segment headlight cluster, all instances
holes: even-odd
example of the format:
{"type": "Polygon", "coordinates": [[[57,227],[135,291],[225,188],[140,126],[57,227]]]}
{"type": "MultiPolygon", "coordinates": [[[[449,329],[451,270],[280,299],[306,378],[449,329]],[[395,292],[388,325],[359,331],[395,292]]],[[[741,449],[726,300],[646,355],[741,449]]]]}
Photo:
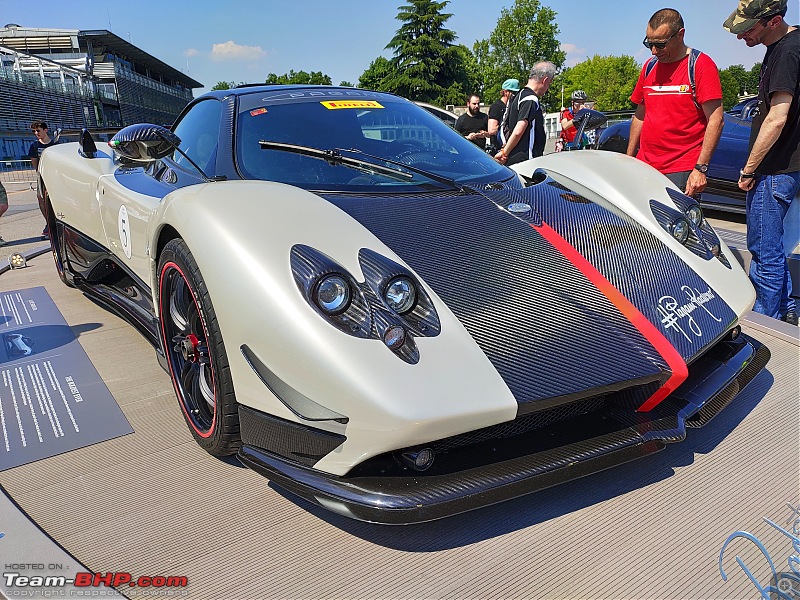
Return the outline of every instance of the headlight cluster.
{"type": "Polygon", "coordinates": [[[413,338],[439,335],[440,323],[432,302],[408,269],[371,250],[360,249],[359,261],[366,280],[361,284],[343,267],[325,254],[305,245],[294,245],[290,258],[292,270],[298,288],[312,307],[331,324],[347,334],[357,337],[378,339],[400,358],[412,364],[418,362],[420,356],[413,338]]]}
{"type": "Polygon", "coordinates": [[[314,299],[319,308],[328,315],[336,315],[345,311],[350,303],[350,287],[345,278],[337,274],[329,274],[322,277],[315,286],[314,299]]]}
{"type": "Polygon", "coordinates": [[[685,218],[677,217],[670,225],[670,231],[673,237],[683,245],[687,240],[690,232],[690,227],[688,222],[685,218]]]}
{"type": "Polygon", "coordinates": [[[717,259],[730,269],[730,263],[721,251],[721,244],[717,235],[705,219],[701,208],[696,200],[671,188],[667,188],[668,194],[675,204],[677,209],[654,200],[650,200],[650,207],[658,223],[676,240],[693,253],[707,260],[717,259]]]}
{"type": "Polygon", "coordinates": [[[703,220],[703,215],[701,207],[697,204],[691,204],[685,209],[685,213],[692,225],[698,227],[702,224],[703,220]]]}
{"type": "Polygon", "coordinates": [[[385,288],[383,294],[384,299],[389,308],[402,315],[410,311],[414,306],[416,299],[416,289],[414,283],[407,277],[401,276],[392,280],[385,288]]]}

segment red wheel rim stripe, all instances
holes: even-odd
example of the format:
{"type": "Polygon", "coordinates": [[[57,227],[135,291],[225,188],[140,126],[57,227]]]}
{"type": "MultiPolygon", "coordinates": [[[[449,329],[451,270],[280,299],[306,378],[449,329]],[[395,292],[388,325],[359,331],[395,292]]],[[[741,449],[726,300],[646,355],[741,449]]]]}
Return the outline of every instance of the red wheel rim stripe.
{"type": "MultiPolygon", "coordinates": [[[[205,432],[196,427],[192,418],[187,411],[184,401],[180,399],[181,393],[177,383],[177,378],[174,373],[174,368],[167,355],[167,362],[170,369],[170,373],[176,393],[179,397],[179,403],[183,412],[187,415],[187,420],[198,435],[204,438],[210,437],[214,431],[217,417],[216,390],[216,384],[214,387],[214,408],[211,425],[207,431],[205,432]]],[[[164,274],[168,268],[172,268],[176,270],[184,280],[195,304],[197,306],[197,301],[191,286],[189,286],[184,274],[178,265],[173,262],[167,262],[163,267],[160,273],[159,280],[159,308],[161,320],[163,324],[163,312],[161,302],[164,297],[163,290],[164,274]]],[[[164,326],[162,324],[161,331],[163,347],[166,355],[169,347],[164,326]]],[[[205,331],[207,332],[206,326],[201,312],[198,307],[198,315],[205,331]]],[[[209,349],[209,365],[211,365],[210,348],[209,349]]]]}

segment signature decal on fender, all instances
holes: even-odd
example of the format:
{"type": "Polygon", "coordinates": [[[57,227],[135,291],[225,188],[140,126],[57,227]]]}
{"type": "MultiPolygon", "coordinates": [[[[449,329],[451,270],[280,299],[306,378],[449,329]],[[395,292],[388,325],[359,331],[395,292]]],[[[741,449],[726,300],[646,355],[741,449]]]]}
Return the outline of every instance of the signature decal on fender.
{"type": "Polygon", "coordinates": [[[680,332],[691,344],[692,340],[686,330],[698,338],[703,336],[702,329],[692,314],[696,309],[701,309],[717,322],[723,322],[720,318],[716,317],[705,305],[717,296],[709,288],[706,292],[702,292],[685,284],[681,289],[686,298],[679,300],[672,296],[663,296],[659,299],[657,308],[661,316],[661,323],[665,329],[670,329],[680,332]]]}

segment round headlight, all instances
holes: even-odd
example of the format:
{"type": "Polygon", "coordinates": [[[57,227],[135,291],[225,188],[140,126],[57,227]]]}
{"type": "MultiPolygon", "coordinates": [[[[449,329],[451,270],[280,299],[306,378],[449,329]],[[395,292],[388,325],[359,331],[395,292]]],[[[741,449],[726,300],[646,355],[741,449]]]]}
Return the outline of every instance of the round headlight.
{"type": "Polygon", "coordinates": [[[384,300],[390,308],[399,314],[403,314],[411,310],[414,306],[416,299],[416,290],[414,284],[409,278],[401,276],[394,279],[386,286],[384,293],[384,300]]]}
{"type": "Polygon", "coordinates": [[[671,224],[671,233],[674,238],[682,244],[685,243],[688,237],[690,228],[689,224],[686,220],[682,219],[678,219],[671,224]]]}
{"type": "Polygon", "coordinates": [[[327,314],[332,315],[342,312],[348,307],[351,294],[349,285],[346,279],[340,275],[336,274],[330,274],[321,279],[315,288],[314,299],[317,305],[327,314]]]}
{"type": "Polygon", "coordinates": [[[691,223],[695,226],[699,226],[702,222],[703,218],[702,210],[699,205],[692,205],[687,208],[685,212],[687,217],[691,223]]]}

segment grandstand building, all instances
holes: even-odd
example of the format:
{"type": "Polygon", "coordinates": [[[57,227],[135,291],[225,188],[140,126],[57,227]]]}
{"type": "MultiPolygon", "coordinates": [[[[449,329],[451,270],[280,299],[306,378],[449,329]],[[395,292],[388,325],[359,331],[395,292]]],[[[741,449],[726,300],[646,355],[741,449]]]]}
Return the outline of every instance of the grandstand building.
{"type": "Polygon", "coordinates": [[[169,125],[193,96],[192,90],[204,86],[200,83],[109,31],[28,28],[10,24],[0,28],[0,159],[17,159],[23,157],[33,140],[29,127],[31,120],[40,119],[47,121],[52,133],[56,128],[68,129],[120,127],[140,122],[146,122],[169,125]]]}

